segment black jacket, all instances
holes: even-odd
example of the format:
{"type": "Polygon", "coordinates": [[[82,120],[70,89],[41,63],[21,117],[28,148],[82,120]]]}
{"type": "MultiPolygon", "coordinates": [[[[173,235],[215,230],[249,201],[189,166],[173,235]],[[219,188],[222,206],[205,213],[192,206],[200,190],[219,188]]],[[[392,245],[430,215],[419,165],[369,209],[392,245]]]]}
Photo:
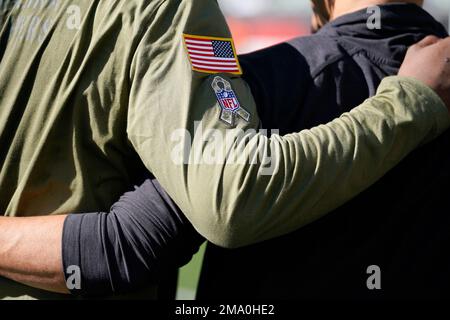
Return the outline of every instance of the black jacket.
{"type": "MultiPolygon", "coordinates": [[[[198,295],[200,299],[243,298],[275,298],[279,299],[316,298],[353,298],[358,299],[436,297],[450,297],[450,250],[450,139],[448,134],[417,151],[372,188],[325,218],[291,235],[255,246],[233,251],[225,250],[210,245],[207,252],[198,295]],[[373,265],[380,266],[382,290],[369,290],[366,284],[368,277],[367,268],[373,265]]],[[[373,31],[367,27],[368,13],[364,10],[341,17],[324,27],[318,34],[286,43],[241,57],[246,77],[256,98],[264,127],[281,130],[282,135],[325,123],[352,109],[374,94],[382,78],[397,73],[408,47],[430,34],[447,37],[444,27],[418,6],[406,4],[382,5],[382,29],[373,31]]]]}

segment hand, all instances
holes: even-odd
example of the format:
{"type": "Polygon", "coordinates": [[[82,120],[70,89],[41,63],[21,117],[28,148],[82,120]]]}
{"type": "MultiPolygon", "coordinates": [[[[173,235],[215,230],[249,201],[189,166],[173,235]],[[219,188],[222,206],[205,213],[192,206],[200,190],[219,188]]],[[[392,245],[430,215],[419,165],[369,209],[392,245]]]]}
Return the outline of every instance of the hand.
{"type": "Polygon", "coordinates": [[[450,112],[450,37],[445,39],[440,39],[430,35],[409,49],[404,62],[399,72],[400,76],[412,77],[421,81],[433,89],[443,100],[450,112]]]}

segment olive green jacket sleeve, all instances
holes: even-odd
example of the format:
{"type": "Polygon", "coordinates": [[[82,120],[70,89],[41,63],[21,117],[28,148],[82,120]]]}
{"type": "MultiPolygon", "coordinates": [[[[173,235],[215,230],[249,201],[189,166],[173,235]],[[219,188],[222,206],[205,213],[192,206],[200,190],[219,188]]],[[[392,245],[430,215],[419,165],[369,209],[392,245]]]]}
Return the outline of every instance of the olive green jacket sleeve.
{"type": "Polygon", "coordinates": [[[225,247],[238,247],[289,233],[321,217],[369,187],[418,146],[442,133],[450,124],[450,117],[444,104],[431,89],[414,80],[396,77],[385,79],[378,90],[378,95],[331,123],[310,130],[281,137],[276,135],[269,137],[257,132],[259,122],[254,100],[247,84],[238,76],[227,74],[214,75],[193,71],[183,40],[183,34],[227,38],[231,35],[215,0],[167,0],[161,5],[138,48],[132,66],[132,88],[129,105],[128,131],[129,139],[147,167],[156,177],[202,235],[215,244],[225,247]],[[212,85],[217,76],[230,83],[242,106],[252,117],[237,117],[233,128],[220,119],[222,110],[212,85]],[[270,159],[266,164],[262,159],[270,159]]]}

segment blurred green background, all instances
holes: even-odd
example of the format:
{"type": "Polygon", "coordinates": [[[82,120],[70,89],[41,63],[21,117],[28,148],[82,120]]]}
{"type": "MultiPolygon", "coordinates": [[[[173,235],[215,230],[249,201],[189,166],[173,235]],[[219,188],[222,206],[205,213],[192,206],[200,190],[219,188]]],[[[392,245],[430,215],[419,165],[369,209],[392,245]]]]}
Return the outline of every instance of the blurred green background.
{"type": "Polygon", "coordinates": [[[177,300],[194,300],[199,279],[206,245],[203,245],[199,252],[188,265],[181,269],[180,270],[177,295],[177,300]]]}

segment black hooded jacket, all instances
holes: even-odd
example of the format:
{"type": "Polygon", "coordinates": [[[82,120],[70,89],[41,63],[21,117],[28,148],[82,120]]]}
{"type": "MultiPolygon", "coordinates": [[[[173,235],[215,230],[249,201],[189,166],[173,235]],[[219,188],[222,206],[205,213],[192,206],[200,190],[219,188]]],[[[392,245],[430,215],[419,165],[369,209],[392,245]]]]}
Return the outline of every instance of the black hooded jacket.
{"type": "MultiPolygon", "coordinates": [[[[323,219],[291,235],[255,246],[233,251],[221,249],[210,245],[207,252],[198,295],[200,299],[251,298],[299,299],[332,298],[373,299],[450,297],[450,176],[450,133],[417,151],[398,167],[369,190],[323,219]],[[381,271],[381,290],[369,290],[367,283],[374,284],[369,266],[378,266],[381,271]]],[[[281,130],[281,134],[294,132],[326,123],[357,106],[375,93],[379,84],[384,77],[396,74],[409,47],[428,35],[447,37],[446,29],[418,6],[409,4],[381,5],[381,29],[370,29],[367,23],[371,14],[364,10],[343,16],[325,26],[319,33],[241,57],[241,62],[257,102],[264,127],[281,130]]]]}

